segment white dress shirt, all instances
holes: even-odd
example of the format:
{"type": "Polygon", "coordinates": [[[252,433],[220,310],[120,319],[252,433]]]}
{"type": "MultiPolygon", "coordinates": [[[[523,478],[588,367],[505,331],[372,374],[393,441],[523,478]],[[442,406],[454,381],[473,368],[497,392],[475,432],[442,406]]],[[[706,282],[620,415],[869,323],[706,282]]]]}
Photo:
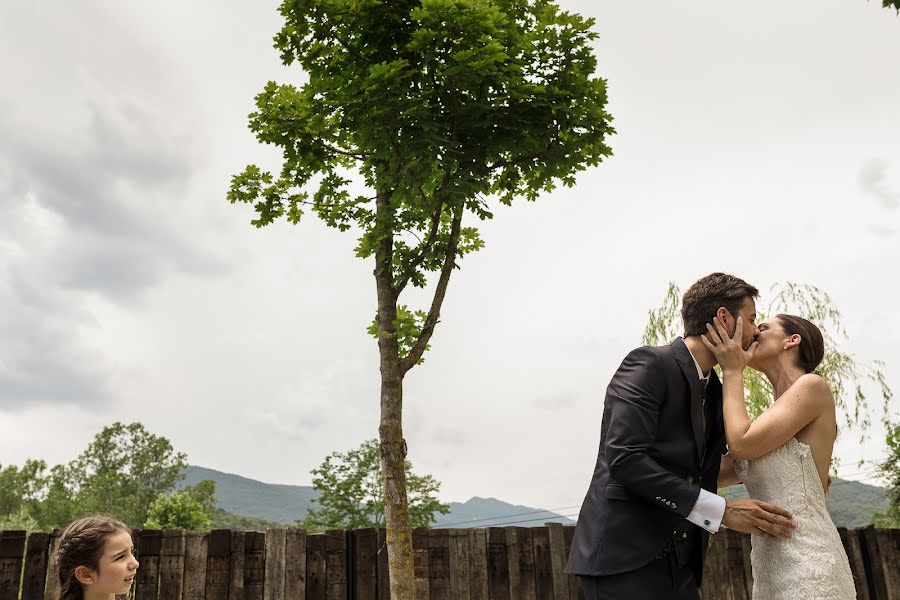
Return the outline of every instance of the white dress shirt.
{"type": "MultiPolygon", "coordinates": [[[[720,527],[726,506],[725,498],[701,488],[699,497],[691,511],[687,517],[689,521],[711,533],[716,533],[720,527]]],[[[697,360],[691,352],[691,356],[697,369],[698,377],[705,387],[709,380],[709,373],[704,375],[697,360]]]]}

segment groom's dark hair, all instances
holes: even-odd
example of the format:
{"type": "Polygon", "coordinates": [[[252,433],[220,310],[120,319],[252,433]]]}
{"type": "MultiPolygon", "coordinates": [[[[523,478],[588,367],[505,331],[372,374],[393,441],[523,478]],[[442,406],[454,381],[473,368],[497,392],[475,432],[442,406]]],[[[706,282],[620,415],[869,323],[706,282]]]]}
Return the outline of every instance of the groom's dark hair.
{"type": "Polygon", "coordinates": [[[714,320],[716,311],[721,307],[725,307],[731,314],[736,316],[744,302],[749,298],[756,298],[759,294],[758,289],[739,278],[728,274],[716,272],[702,278],[689,287],[683,296],[681,313],[684,326],[684,336],[695,336],[707,333],[706,325],[714,320]]]}

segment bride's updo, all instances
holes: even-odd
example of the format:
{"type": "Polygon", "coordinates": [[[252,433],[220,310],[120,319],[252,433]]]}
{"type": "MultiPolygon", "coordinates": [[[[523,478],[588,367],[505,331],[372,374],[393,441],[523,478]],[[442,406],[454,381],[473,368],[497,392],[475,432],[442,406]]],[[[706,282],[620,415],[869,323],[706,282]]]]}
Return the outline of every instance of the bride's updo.
{"type": "Polygon", "coordinates": [[[807,373],[812,373],[821,362],[824,356],[824,341],[820,329],[811,322],[801,317],[784,314],[780,314],[776,317],[787,335],[799,335],[801,340],[798,350],[797,362],[799,367],[807,373]]]}

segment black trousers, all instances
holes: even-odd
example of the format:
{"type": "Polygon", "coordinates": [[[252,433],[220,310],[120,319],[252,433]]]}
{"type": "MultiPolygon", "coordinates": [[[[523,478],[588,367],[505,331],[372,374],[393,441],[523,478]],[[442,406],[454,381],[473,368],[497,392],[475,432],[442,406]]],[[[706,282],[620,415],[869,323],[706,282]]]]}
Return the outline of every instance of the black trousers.
{"type": "Polygon", "coordinates": [[[636,570],[620,574],[605,576],[580,576],[585,598],[585,600],[699,600],[700,596],[690,565],[679,565],[672,554],[659,558],[636,570]]]}

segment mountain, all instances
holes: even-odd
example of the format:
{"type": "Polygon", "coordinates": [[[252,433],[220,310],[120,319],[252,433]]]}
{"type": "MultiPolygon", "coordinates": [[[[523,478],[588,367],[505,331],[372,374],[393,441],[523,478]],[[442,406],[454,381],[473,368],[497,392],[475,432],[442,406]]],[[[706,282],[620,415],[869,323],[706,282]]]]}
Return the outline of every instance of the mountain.
{"type": "MultiPolygon", "coordinates": [[[[318,494],[311,486],[269,484],[236,475],[196,466],[188,466],[182,485],[193,485],[205,479],[216,481],[216,496],[219,509],[216,519],[216,527],[262,529],[280,524],[291,524],[302,518],[318,494]]],[[[465,503],[451,502],[449,514],[437,516],[435,527],[481,527],[502,525],[537,526],[547,522],[574,524],[573,520],[553,512],[520,505],[515,505],[492,498],[473,497],[465,503]]],[[[836,526],[853,528],[866,524],[873,513],[887,510],[887,501],[882,488],[853,481],[834,479],[828,498],[828,509],[836,526]]],[[[747,498],[747,493],[743,484],[726,488],[721,492],[727,498],[747,498]]]]}
{"type": "MultiPolygon", "coordinates": [[[[836,526],[841,527],[854,528],[866,524],[874,512],[882,512],[887,509],[888,501],[885,496],[883,488],[849,480],[834,479],[827,500],[828,510],[836,526]]],[[[742,484],[722,489],[722,495],[728,498],[748,498],[747,490],[742,484]]]]}
{"type": "MultiPolygon", "coordinates": [[[[269,484],[236,475],[196,466],[187,466],[185,478],[178,486],[194,485],[203,480],[210,479],[216,482],[216,497],[219,510],[216,516],[216,527],[257,529],[276,524],[291,524],[302,518],[318,494],[311,486],[269,484]]],[[[526,506],[509,504],[493,498],[474,497],[465,503],[451,502],[448,515],[438,515],[435,527],[475,527],[511,524],[522,526],[541,525],[546,522],[560,522],[566,524],[575,524],[572,520],[554,513],[526,506]]]]}
{"type": "Polygon", "coordinates": [[[218,507],[231,514],[252,517],[282,524],[290,524],[302,518],[318,494],[311,486],[301,486],[269,484],[236,475],[196,466],[187,466],[185,477],[180,486],[196,484],[203,480],[210,479],[216,482],[216,498],[218,507]]]}
{"type": "Polygon", "coordinates": [[[514,505],[492,498],[474,497],[464,503],[450,502],[450,513],[443,515],[438,515],[434,527],[449,528],[483,527],[505,525],[528,526],[539,526],[549,522],[568,524],[575,524],[573,520],[553,512],[519,505],[514,505]]]}

